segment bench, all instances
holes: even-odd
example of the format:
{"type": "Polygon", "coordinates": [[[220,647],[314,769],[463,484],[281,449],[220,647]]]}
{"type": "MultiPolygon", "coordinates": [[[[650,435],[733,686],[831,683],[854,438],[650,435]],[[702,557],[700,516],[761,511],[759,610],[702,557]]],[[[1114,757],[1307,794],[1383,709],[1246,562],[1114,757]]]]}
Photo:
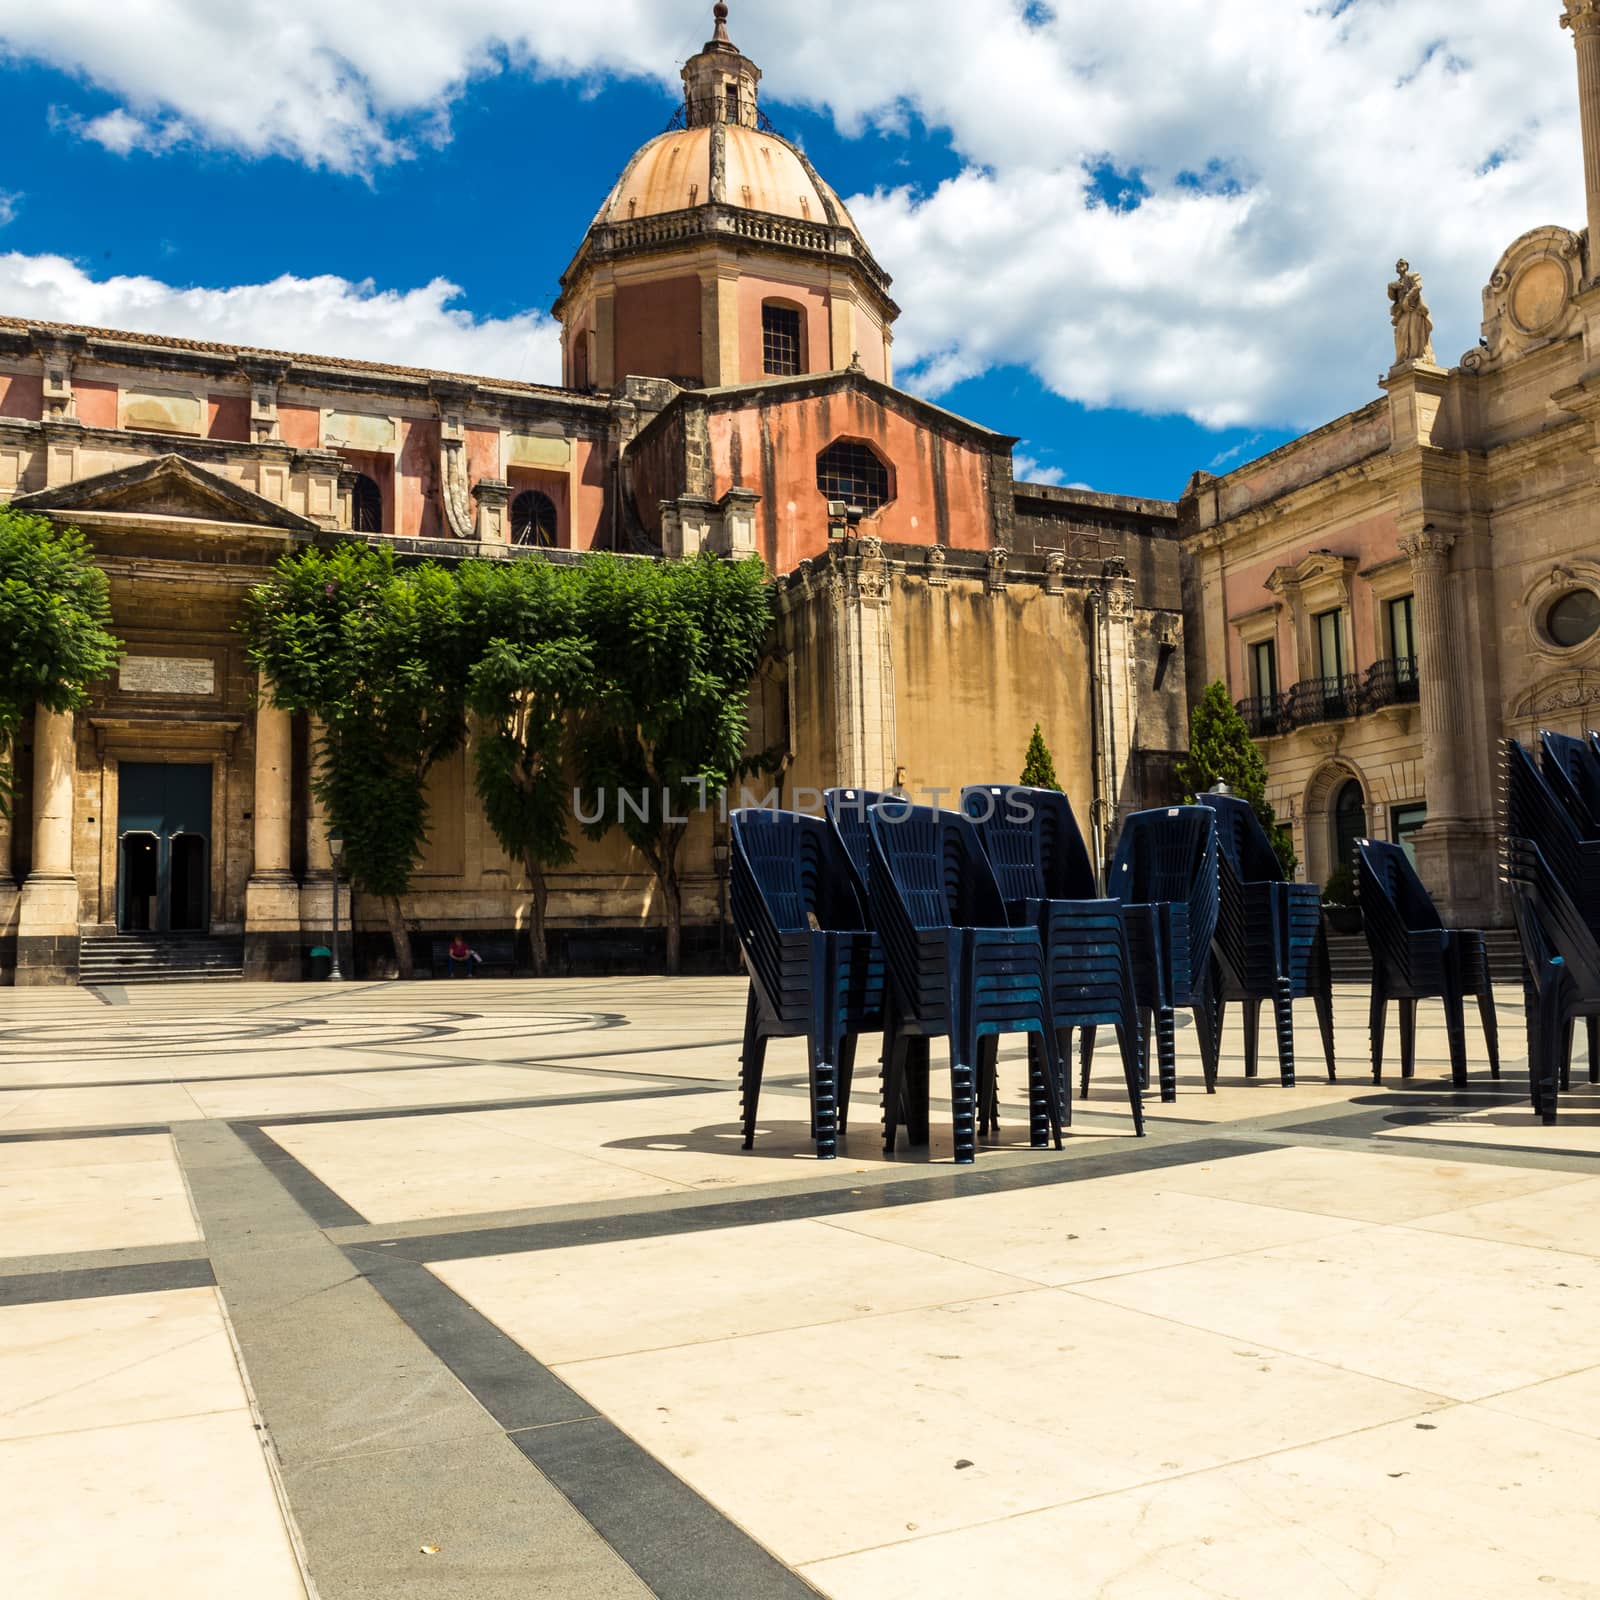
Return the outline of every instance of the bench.
{"type": "MultiPolygon", "coordinates": [[[[511,976],[517,971],[515,940],[511,937],[474,938],[468,935],[467,942],[477,953],[482,960],[472,968],[472,976],[486,975],[492,971],[511,976]]],[[[430,967],[435,978],[446,978],[450,976],[449,948],[452,941],[448,938],[432,939],[430,949],[430,967]]]]}

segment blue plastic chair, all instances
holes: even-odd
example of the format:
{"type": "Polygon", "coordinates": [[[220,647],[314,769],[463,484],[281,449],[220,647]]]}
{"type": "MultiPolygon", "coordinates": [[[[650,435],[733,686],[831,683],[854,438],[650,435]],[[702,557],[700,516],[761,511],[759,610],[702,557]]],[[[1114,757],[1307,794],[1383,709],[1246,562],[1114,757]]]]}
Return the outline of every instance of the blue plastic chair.
{"type": "Polygon", "coordinates": [[[1037,927],[1010,927],[1000,889],[972,824],[961,814],[888,800],[869,810],[871,915],[884,947],[893,999],[885,1065],[885,1147],[894,1151],[905,1093],[904,1060],[913,1037],[949,1039],[955,1160],[965,1164],[975,1160],[979,1040],[989,1035],[1023,1031],[1042,1035],[1044,1062],[1030,1072],[1030,1135],[1035,1149],[1061,1143],[1060,1066],[1050,1008],[1043,940],[1037,927]]]}
{"type": "MultiPolygon", "coordinates": [[[[1051,1008],[1062,1066],[1069,1062],[1074,1028],[1106,1025],[1116,1027],[1136,1133],[1143,1134],[1138,1010],[1128,944],[1119,903],[1099,896],[1094,870],[1068,798],[1060,792],[1009,785],[971,786],[962,792],[963,811],[973,821],[998,882],[1012,926],[1038,926],[1045,944],[1051,1008]]],[[[992,1063],[986,1058],[979,1102],[995,1114],[992,1102],[992,1063]]],[[[1070,1125],[1071,1097],[1063,1083],[1062,1119],[1070,1125]]],[[[1029,1036],[1030,1064],[1043,1042],[1029,1036]]],[[[997,1052],[997,1040],[985,1040],[986,1052],[997,1052]]]]}
{"type": "Polygon", "coordinates": [[[1215,1076],[1228,1003],[1242,1002],[1247,1078],[1258,1076],[1259,1011],[1264,1001],[1274,1006],[1281,1083],[1287,1088],[1295,1085],[1293,1000],[1311,998],[1316,1004],[1329,1081],[1336,1081],[1331,976],[1320,892],[1315,885],[1289,883],[1263,826],[1250,803],[1233,796],[1203,793],[1198,800],[1216,813],[1219,856],[1219,910],[1211,957],[1211,993],[1215,1009],[1211,1026],[1201,1028],[1202,1041],[1210,1051],[1215,1076]]]}
{"type": "Polygon", "coordinates": [[[1558,1084],[1565,1084],[1575,1019],[1600,1017],[1600,943],[1586,918],[1536,842],[1513,834],[1507,841],[1506,871],[1523,955],[1528,1003],[1528,1046],[1531,1101],[1544,1125],[1556,1124],[1558,1084]]]}
{"type": "Polygon", "coordinates": [[[1356,849],[1359,900],[1372,961],[1371,1032],[1373,1081],[1380,1083],[1388,1001],[1399,1001],[1403,1078],[1414,1076],[1416,1004],[1422,998],[1440,998],[1444,1004],[1454,1084],[1461,1088],[1467,1085],[1464,1015],[1465,996],[1476,997],[1494,1078],[1500,1075],[1497,1021],[1484,941],[1481,932],[1447,929],[1400,845],[1358,839],[1356,849]]]}
{"type": "Polygon", "coordinates": [[[1540,770],[1551,789],[1586,839],[1600,838],[1600,755],[1589,741],[1544,730],[1540,735],[1540,770]]]}
{"type": "MultiPolygon", "coordinates": [[[[1216,1063],[1211,1038],[1210,952],[1218,917],[1219,873],[1215,813],[1206,806],[1184,806],[1135,813],[1126,820],[1109,875],[1108,892],[1122,904],[1132,960],[1136,993],[1144,1021],[1143,1082],[1148,1088],[1150,1039],[1155,1036],[1161,1101],[1176,1102],[1175,1010],[1192,1007],[1200,1034],[1207,1093],[1215,1093],[1216,1063]]],[[[1081,1091],[1087,1098],[1092,1064],[1094,1031],[1085,1031],[1081,1091]]]]}
{"type": "Polygon", "coordinates": [[[741,1070],[744,1149],[753,1148],[767,1040],[773,1037],[807,1037],[813,1135],[821,1160],[837,1156],[837,1140],[846,1130],[856,1034],[883,1028],[886,971],[881,946],[869,927],[841,846],[824,820],[760,808],[733,812],[731,834],[730,902],[750,976],[741,1070]]]}
{"type": "MultiPolygon", "coordinates": [[[[1529,753],[1514,739],[1505,742],[1506,832],[1534,843],[1592,931],[1600,935],[1600,830],[1595,827],[1584,792],[1590,764],[1600,765],[1584,743],[1546,732],[1541,735],[1543,770],[1536,769],[1529,753]]],[[[1600,1018],[1588,1017],[1589,1081],[1600,1084],[1600,1018]]],[[[1562,1089],[1570,1088],[1570,1042],[1562,1063],[1562,1089]]],[[[1525,987],[1525,1000],[1532,1005],[1532,992],[1525,987]]]]}

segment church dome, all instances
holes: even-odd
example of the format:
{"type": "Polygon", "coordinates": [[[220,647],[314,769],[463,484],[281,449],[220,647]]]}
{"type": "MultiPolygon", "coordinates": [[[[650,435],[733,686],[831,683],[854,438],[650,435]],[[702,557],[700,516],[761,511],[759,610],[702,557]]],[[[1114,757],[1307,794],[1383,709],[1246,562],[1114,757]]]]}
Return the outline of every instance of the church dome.
{"type": "Polygon", "coordinates": [[[845,228],[859,239],[861,235],[843,202],[798,149],[776,134],[758,127],[724,123],[679,128],[650,141],[633,157],[595,218],[596,225],[614,225],[719,204],[797,221],[845,228]],[[714,145],[722,144],[720,183],[713,178],[714,145]]]}

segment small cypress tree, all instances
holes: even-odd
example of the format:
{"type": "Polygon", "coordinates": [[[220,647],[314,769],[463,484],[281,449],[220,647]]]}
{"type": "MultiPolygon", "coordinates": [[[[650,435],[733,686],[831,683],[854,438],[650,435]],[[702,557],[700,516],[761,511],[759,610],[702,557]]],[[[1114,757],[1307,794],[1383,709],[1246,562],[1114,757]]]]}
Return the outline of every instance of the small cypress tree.
{"type": "Polygon", "coordinates": [[[1286,875],[1292,876],[1299,862],[1290,831],[1278,824],[1274,809],[1266,799],[1267,768],[1260,751],[1221,681],[1211,684],[1191,713],[1190,751],[1177,765],[1177,774],[1191,804],[1199,793],[1225,781],[1234,795],[1249,802],[1264,827],[1286,875]]]}
{"type": "Polygon", "coordinates": [[[1062,791],[1055,771],[1051,754],[1042,737],[1040,725],[1035,724],[1026,754],[1024,767],[1019,782],[1024,787],[1062,791]]]}

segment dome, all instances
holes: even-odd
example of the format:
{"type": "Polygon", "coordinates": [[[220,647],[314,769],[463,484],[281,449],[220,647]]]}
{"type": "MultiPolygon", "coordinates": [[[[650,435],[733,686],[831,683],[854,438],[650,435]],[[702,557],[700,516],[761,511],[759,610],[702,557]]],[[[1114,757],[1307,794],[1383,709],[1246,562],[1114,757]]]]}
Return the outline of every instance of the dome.
{"type": "Polygon", "coordinates": [[[633,157],[596,217],[595,225],[620,224],[717,203],[798,221],[843,227],[860,239],[859,232],[842,201],[799,151],[780,136],[759,128],[725,124],[688,127],[666,133],[648,143],[633,157]],[[713,197],[712,150],[715,139],[724,142],[725,173],[720,197],[713,197]]]}

